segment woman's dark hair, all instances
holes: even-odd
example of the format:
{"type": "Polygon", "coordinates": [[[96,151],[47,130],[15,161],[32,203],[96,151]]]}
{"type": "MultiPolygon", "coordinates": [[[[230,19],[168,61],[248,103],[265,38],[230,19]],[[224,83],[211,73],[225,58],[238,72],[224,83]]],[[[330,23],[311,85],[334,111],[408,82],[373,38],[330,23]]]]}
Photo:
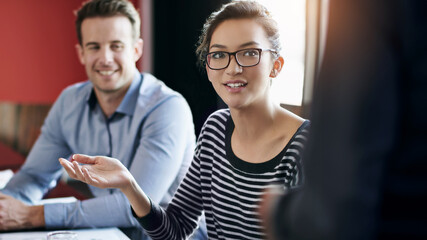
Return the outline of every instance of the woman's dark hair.
{"type": "Polygon", "coordinates": [[[120,15],[127,17],[131,23],[132,27],[132,32],[134,40],[138,39],[140,36],[140,18],[138,13],[132,4],[132,3],[126,0],[90,0],[83,3],[81,8],[76,11],[77,18],[75,22],[78,40],[80,45],[82,44],[82,40],[81,27],[82,23],[86,18],[101,17],[110,17],[120,15]]]}
{"type": "Polygon", "coordinates": [[[212,35],[215,29],[224,21],[232,19],[254,19],[263,27],[272,46],[270,47],[279,53],[281,49],[279,32],[277,22],[272,17],[271,13],[261,4],[255,1],[233,1],[233,2],[223,5],[220,10],[212,13],[207,19],[204,25],[197,45],[196,54],[198,58],[198,64],[204,68],[205,62],[205,58],[208,52],[212,35]]]}

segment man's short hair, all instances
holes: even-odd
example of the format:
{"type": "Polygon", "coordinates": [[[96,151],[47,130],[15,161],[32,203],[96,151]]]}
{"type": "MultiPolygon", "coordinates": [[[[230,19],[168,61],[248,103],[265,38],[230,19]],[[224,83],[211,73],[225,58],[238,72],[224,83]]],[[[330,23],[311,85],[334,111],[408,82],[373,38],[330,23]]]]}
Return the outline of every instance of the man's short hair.
{"type": "Polygon", "coordinates": [[[76,11],[75,13],[77,17],[75,23],[79,44],[82,45],[82,38],[81,27],[82,23],[86,18],[101,17],[109,17],[121,15],[127,17],[131,23],[132,29],[133,39],[136,40],[140,37],[140,19],[139,15],[137,11],[134,7],[132,3],[127,0],[90,0],[83,3],[81,8],[76,11]]]}

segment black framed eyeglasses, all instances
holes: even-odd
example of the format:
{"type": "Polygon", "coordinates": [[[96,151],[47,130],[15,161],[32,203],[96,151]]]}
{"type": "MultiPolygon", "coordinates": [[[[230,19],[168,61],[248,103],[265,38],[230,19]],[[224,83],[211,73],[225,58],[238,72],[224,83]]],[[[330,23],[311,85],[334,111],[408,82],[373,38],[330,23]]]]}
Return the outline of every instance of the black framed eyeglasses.
{"type": "Polygon", "coordinates": [[[242,67],[250,67],[255,66],[260,63],[261,57],[261,53],[264,51],[269,51],[276,54],[277,53],[275,50],[271,49],[251,48],[247,48],[249,49],[244,49],[233,52],[219,51],[211,52],[206,55],[206,62],[209,68],[213,70],[219,70],[224,69],[228,67],[230,63],[231,57],[229,57],[233,55],[238,65],[242,67]]]}

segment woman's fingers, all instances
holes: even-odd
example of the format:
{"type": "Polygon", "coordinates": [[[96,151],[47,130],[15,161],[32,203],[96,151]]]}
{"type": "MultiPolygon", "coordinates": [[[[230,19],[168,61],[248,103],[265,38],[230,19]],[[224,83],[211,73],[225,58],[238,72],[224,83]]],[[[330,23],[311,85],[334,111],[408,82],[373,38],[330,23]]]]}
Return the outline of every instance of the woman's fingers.
{"type": "Polygon", "coordinates": [[[82,171],[84,175],[85,179],[86,180],[88,184],[94,185],[98,185],[99,183],[99,182],[95,176],[94,178],[86,167],[82,167],[82,171]]]}
{"type": "Polygon", "coordinates": [[[76,179],[97,187],[103,188],[110,187],[114,187],[124,183],[120,182],[125,180],[119,175],[126,175],[125,171],[129,171],[121,163],[119,160],[107,157],[97,156],[89,156],[81,154],[74,154],[72,157],[72,161],[68,161],[62,158],[59,160],[61,164],[72,178],[76,179]]]}
{"type": "Polygon", "coordinates": [[[72,162],[74,170],[78,180],[82,181],[86,180],[84,178],[84,176],[81,170],[81,167],[78,162],[74,161],[75,162],[72,162]]]}
{"type": "Polygon", "coordinates": [[[98,186],[102,183],[101,182],[96,176],[92,176],[92,175],[88,169],[88,168],[84,166],[80,166],[77,161],[73,162],[71,162],[63,158],[60,158],[59,161],[60,163],[64,168],[67,172],[70,177],[87,183],[93,185],[101,187],[103,186],[98,186]]]}
{"type": "Polygon", "coordinates": [[[60,158],[59,161],[60,163],[64,168],[67,172],[70,177],[75,178],[76,178],[76,174],[73,167],[72,163],[67,160],[63,158],[60,158]]]}
{"type": "Polygon", "coordinates": [[[94,157],[82,154],[75,154],[72,156],[72,160],[75,161],[80,162],[78,163],[89,164],[95,164],[95,158],[97,157],[94,157]]]}

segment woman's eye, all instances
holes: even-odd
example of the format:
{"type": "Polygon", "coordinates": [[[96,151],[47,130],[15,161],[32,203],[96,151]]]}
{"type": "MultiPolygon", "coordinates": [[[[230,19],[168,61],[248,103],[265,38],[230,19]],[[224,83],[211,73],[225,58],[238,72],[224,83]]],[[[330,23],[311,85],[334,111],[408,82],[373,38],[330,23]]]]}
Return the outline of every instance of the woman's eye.
{"type": "Polygon", "coordinates": [[[244,51],[243,55],[248,57],[252,57],[260,55],[258,54],[260,53],[256,50],[253,49],[249,50],[244,51]]]}
{"type": "Polygon", "coordinates": [[[212,58],[215,59],[220,59],[225,58],[226,54],[223,52],[216,52],[212,54],[212,58]]]}

